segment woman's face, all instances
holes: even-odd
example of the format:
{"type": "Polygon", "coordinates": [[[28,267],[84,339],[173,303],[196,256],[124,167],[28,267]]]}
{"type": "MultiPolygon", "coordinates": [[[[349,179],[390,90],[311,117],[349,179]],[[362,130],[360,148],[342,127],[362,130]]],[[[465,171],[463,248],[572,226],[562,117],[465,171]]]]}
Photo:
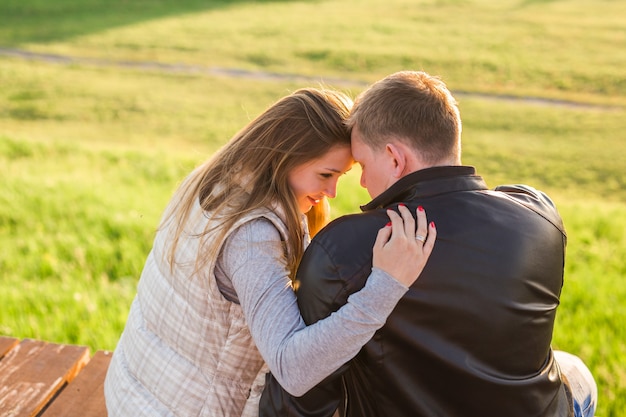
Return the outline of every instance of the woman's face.
{"type": "Polygon", "coordinates": [[[351,168],[354,163],[349,146],[338,145],[333,147],[321,157],[297,166],[288,173],[288,183],[296,197],[301,213],[307,213],[313,206],[322,202],[324,197],[334,198],[336,195],[336,188],[339,177],[344,174],[351,168]]]}

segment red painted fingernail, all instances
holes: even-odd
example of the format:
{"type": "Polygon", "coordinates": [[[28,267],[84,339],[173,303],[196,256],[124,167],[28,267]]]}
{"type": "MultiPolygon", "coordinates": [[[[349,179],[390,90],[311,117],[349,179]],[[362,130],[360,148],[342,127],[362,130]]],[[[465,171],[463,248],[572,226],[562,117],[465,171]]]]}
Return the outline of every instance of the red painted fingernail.
{"type": "Polygon", "coordinates": [[[388,226],[392,226],[392,224],[393,223],[389,222],[385,225],[388,226]]]}
{"type": "Polygon", "coordinates": [[[424,211],[424,208],[420,205],[419,207],[418,205],[418,210],[420,211],[424,211]]]}
{"type": "Polygon", "coordinates": [[[434,221],[431,221],[430,223],[430,227],[435,228],[435,224],[434,221]]]}
{"type": "Polygon", "coordinates": [[[407,206],[403,203],[400,203],[399,206],[401,206],[405,207],[407,206]]]}

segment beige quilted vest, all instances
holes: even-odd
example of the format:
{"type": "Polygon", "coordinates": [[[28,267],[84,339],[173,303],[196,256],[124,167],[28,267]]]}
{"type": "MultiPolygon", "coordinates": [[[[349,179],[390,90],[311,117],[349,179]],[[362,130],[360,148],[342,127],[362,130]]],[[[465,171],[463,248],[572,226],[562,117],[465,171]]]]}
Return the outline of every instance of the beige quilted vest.
{"type": "MultiPolygon", "coordinates": [[[[221,295],[213,275],[214,264],[204,266],[202,278],[186,278],[193,267],[199,239],[189,239],[179,245],[177,259],[189,261],[175,270],[175,276],[171,277],[165,258],[167,229],[159,232],[145,266],[124,332],[113,357],[105,388],[110,416],[120,415],[235,416],[258,416],[258,402],[263,389],[266,366],[252,339],[240,306],[227,300],[221,295]]],[[[286,240],[286,230],[283,221],[273,212],[265,211],[252,214],[242,219],[239,224],[261,216],[270,219],[286,240]]],[[[197,231],[203,230],[207,220],[205,216],[197,216],[197,231]]]]}

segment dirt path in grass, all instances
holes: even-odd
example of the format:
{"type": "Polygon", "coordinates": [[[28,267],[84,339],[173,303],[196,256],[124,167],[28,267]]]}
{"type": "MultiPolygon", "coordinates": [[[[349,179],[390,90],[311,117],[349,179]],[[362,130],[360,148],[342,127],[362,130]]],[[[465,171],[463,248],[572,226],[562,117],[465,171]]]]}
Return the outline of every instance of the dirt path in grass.
{"type": "MultiPolygon", "coordinates": [[[[34,52],[20,49],[0,47],[0,55],[35,61],[40,61],[49,63],[70,65],[75,64],[105,67],[115,67],[171,73],[198,74],[244,78],[263,80],[296,81],[305,83],[322,84],[339,87],[364,87],[369,84],[365,82],[343,78],[316,77],[293,74],[277,73],[230,68],[182,64],[170,64],[146,61],[120,61],[34,52]]],[[[518,97],[514,96],[454,91],[454,96],[461,97],[479,98],[487,100],[515,102],[521,102],[539,105],[601,110],[615,110],[615,107],[534,97],[518,97]]]]}

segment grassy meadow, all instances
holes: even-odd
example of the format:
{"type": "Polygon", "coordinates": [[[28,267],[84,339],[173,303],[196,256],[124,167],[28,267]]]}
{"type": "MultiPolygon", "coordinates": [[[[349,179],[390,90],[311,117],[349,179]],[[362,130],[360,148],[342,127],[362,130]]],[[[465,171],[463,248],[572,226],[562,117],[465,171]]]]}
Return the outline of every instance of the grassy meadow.
{"type": "MultiPolygon", "coordinates": [[[[443,0],[247,1],[83,0],[4,0],[0,6],[0,334],[88,345],[94,350],[115,348],[162,210],[181,179],[273,101],[299,87],[323,84],[356,95],[369,83],[400,69],[422,69],[442,76],[459,101],[464,124],[463,146],[464,164],[475,165],[491,186],[504,183],[526,183],[550,193],[560,209],[568,232],[566,278],[554,334],[553,346],[582,356],[596,377],[601,393],[597,416],[622,417],[626,411],[626,252],[626,133],[626,3],[606,0],[541,1],[537,0],[443,0]],[[33,60],[6,53],[8,49],[85,59],[67,63],[57,59],[33,60]],[[142,61],[174,67],[137,67],[142,61]]],[[[331,202],[335,216],[354,211],[369,198],[359,186],[356,169],[341,182],[338,199],[331,202]]]]}

